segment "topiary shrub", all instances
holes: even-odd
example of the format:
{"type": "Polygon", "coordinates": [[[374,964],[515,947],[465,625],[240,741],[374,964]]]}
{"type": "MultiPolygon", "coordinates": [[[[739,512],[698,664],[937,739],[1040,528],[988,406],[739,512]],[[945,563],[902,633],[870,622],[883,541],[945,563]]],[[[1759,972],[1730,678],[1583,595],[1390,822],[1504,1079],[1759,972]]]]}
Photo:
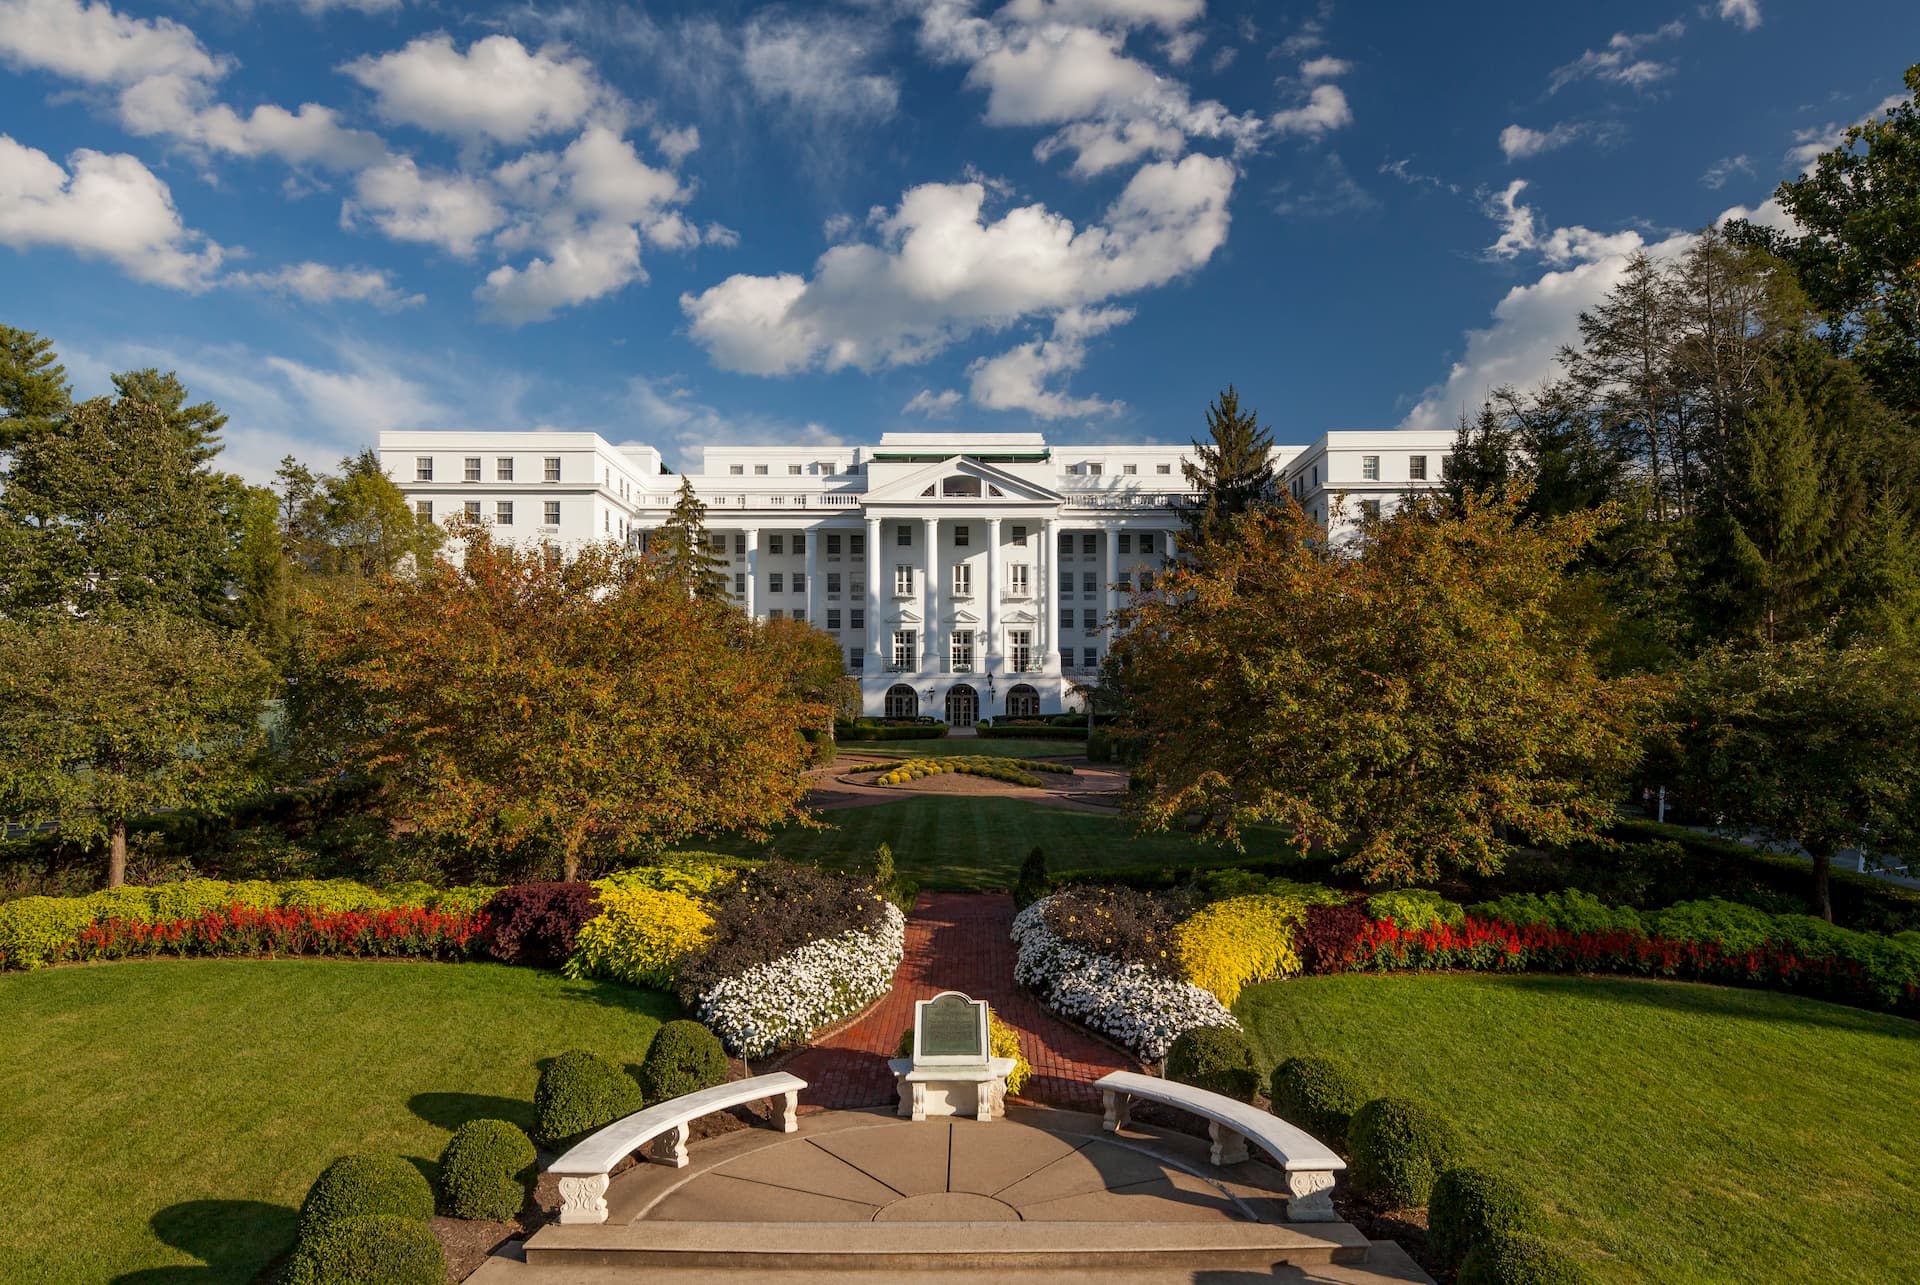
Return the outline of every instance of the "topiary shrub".
{"type": "Polygon", "coordinates": [[[1429,1244],[1436,1258],[1448,1268],[1457,1268],[1473,1248],[1494,1238],[1517,1234],[1539,1235],[1547,1229],[1544,1214],[1527,1189],[1505,1175],[1474,1167],[1458,1167],[1445,1170],[1434,1184],[1428,1203],[1429,1244]]]}
{"type": "Polygon", "coordinates": [[[359,1153],[340,1156],[328,1165],[311,1186],[300,1208],[301,1237],[328,1223],[351,1217],[380,1216],[424,1221],[434,1213],[434,1195],[425,1177],[411,1163],[391,1153],[359,1153]]]}
{"type": "Polygon", "coordinates": [[[1591,1278],[1583,1266],[1538,1236],[1521,1234],[1492,1237],[1475,1246],[1465,1257],[1456,1280],[1458,1285],[1587,1285],[1591,1278]]]}
{"type": "Polygon", "coordinates": [[[1259,1074],[1252,1049],[1244,1033],[1236,1027],[1205,1026],[1185,1029],[1174,1040],[1167,1054],[1164,1069],[1168,1079],[1202,1088],[1244,1102],[1253,1102],[1259,1083],[1259,1074]]]}
{"type": "Polygon", "coordinates": [[[666,1023],[657,1032],[641,1066],[640,1083],[646,1101],[655,1103],[723,1083],[727,1080],[729,1068],[728,1059],[719,1039],[700,1022],[682,1019],[666,1023]]]}
{"type": "Polygon", "coordinates": [[[1040,846],[1034,846],[1022,861],[1013,890],[1013,896],[1017,906],[1023,908],[1048,895],[1051,890],[1051,884],[1045,852],[1040,846]]]}
{"type": "Polygon", "coordinates": [[[1447,1116],[1423,1102],[1397,1098],[1378,1098],[1364,1104],[1354,1113],[1347,1133],[1350,1156],[1349,1176],[1357,1192],[1385,1208],[1408,1208],[1426,1205],[1437,1177],[1460,1162],[1464,1148],[1456,1127],[1447,1116]]]}
{"type": "Polygon", "coordinates": [[[1323,1055],[1302,1055],[1286,1059],[1273,1069],[1269,1094],[1272,1112],[1332,1147],[1343,1151],[1347,1148],[1350,1121],[1354,1113],[1368,1101],[1369,1091],[1360,1072],[1344,1059],[1323,1055]]]}
{"type": "Polygon", "coordinates": [[[504,887],[485,905],[488,921],[480,939],[484,950],[493,958],[509,963],[540,968],[557,968],[573,954],[578,930],[600,912],[600,892],[591,885],[577,882],[535,882],[504,887]]]}
{"type": "Polygon", "coordinates": [[[1097,728],[1087,737],[1086,756],[1090,763],[1105,763],[1111,761],[1113,754],[1112,738],[1107,731],[1097,728]]]}
{"type": "Polygon", "coordinates": [[[526,1132],[506,1121],[489,1119],[466,1122],[454,1132],[440,1158],[441,1209],[451,1217],[505,1222],[513,1219],[524,1205],[529,1191],[521,1176],[531,1169],[538,1156],[526,1132]]]}
{"type": "Polygon", "coordinates": [[[447,1267],[441,1243],[425,1221],[388,1215],[358,1215],[335,1220],[308,1231],[303,1229],[281,1277],[283,1285],[364,1285],[376,1281],[384,1285],[446,1285],[447,1267]]]}
{"type": "Polygon", "coordinates": [[[643,1091],[628,1073],[611,1062],[586,1050],[571,1050],[551,1060],[541,1071],[535,1093],[535,1139],[545,1145],[554,1146],[640,1110],[644,1103],[643,1091]]]}

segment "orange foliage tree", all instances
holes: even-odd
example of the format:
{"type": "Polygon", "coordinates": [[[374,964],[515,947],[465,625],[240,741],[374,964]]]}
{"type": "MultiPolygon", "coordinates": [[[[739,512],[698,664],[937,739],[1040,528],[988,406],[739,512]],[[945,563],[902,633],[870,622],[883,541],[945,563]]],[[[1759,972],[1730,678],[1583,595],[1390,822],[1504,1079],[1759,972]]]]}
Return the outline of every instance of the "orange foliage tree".
{"type": "Polygon", "coordinates": [[[732,831],[763,839],[774,825],[800,815],[805,752],[799,729],[823,723],[825,708],[798,691],[782,667],[788,650],[755,648],[741,613],[727,603],[690,596],[655,564],[608,545],[594,545],[565,560],[491,540],[484,529],[470,525],[455,533],[465,552],[461,566],[440,558],[407,575],[375,580],[362,594],[309,597],[292,700],[302,750],[321,767],[368,772],[393,815],[423,830],[510,849],[538,840],[558,847],[567,880],[577,879],[589,853],[657,849],[695,835],[732,831]]]}
{"type": "Polygon", "coordinates": [[[1346,868],[1371,881],[1403,883],[1433,879],[1444,870],[1496,870],[1516,834],[1555,844],[1593,835],[1611,817],[1621,783],[1640,757],[1642,723],[1659,694],[1651,680],[1603,678],[1589,649],[1601,625],[1566,576],[1577,555],[1611,519],[1593,511],[1547,521],[1522,520],[1520,502],[1469,499],[1463,516],[1445,517],[1435,502],[1410,497],[1392,518],[1365,520],[1357,545],[1331,550],[1321,530],[1291,500],[1251,511],[1170,570],[1128,608],[1109,664],[1142,740],[1144,786],[1132,802],[1143,825],[1164,829],[1198,812],[1206,832],[1236,844],[1243,826],[1265,822],[1288,826],[1299,845],[1347,849],[1346,868]]]}

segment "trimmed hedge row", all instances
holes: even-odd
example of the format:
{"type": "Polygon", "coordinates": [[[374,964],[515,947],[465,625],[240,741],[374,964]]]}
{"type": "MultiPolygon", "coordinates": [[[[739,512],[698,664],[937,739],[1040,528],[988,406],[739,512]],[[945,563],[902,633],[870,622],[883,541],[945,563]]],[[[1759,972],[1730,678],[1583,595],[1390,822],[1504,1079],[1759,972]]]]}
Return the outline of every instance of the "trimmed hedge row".
{"type": "Polygon", "coordinates": [[[996,725],[976,725],[976,735],[987,738],[1051,740],[1084,742],[1088,737],[1083,726],[1077,729],[1040,724],[1036,725],[996,725]]]}
{"type": "Polygon", "coordinates": [[[835,727],[835,739],[842,742],[858,742],[939,739],[948,735],[948,725],[940,722],[919,723],[902,723],[836,722],[835,727]]]}

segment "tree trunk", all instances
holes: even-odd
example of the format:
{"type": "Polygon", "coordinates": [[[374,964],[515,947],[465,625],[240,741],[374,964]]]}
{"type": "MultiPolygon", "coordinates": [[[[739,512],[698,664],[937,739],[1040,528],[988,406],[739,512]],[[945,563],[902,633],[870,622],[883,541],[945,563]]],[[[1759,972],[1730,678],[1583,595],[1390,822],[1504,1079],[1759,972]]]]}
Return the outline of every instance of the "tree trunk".
{"type": "Polygon", "coordinates": [[[569,842],[564,851],[564,868],[563,879],[567,882],[574,882],[579,880],[579,865],[578,844],[569,842]]]}
{"type": "Polygon", "coordinates": [[[112,823],[110,834],[110,850],[108,876],[108,887],[117,888],[124,886],[127,851],[127,826],[125,820],[117,820],[112,823]]]}
{"type": "Polygon", "coordinates": [[[1814,914],[1831,923],[1833,918],[1830,894],[1830,880],[1831,850],[1824,848],[1808,848],[1812,860],[1814,875],[1814,914]]]}

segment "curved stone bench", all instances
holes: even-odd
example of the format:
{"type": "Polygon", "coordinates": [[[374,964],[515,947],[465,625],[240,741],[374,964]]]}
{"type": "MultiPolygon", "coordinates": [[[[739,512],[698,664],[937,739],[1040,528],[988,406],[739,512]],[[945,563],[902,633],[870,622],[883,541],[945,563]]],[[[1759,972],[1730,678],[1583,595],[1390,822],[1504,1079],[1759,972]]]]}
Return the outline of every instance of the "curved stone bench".
{"type": "Polygon", "coordinates": [[[1094,1083],[1104,1098],[1103,1128],[1112,1132],[1128,1124],[1131,1098],[1145,1098],[1206,1117],[1213,1146],[1209,1157],[1214,1165],[1236,1164],[1249,1158],[1247,1144],[1250,1140],[1277,1160],[1286,1174],[1289,1193],[1287,1217],[1291,1221],[1331,1221],[1337,1218],[1330,1199],[1336,1176],[1347,1164],[1323,1143],[1288,1122],[1244,1102],[1189,1085],[1132,1072],[1110,1073],[1094,1083]]]}
{"type": "Polygon", "coordinates": [[[558,1220],[561,1224],[604,1223],[609,1213],[604,1198],[614,1165],[657,1139],[659,1144],[649,1159],[679,1168],[688,1165],[687,1142],[690,1122],[703,1116],[760,1099],[782,1099],[775,1121],[784,1133],[797,1131],[797,1094],[807,1083],[790,1073],[778,1072],[733,1082],[673,1098],[606,1125],[571,1148],[545,1171],[557,1177],[562,1206],[558,1220]]]}

